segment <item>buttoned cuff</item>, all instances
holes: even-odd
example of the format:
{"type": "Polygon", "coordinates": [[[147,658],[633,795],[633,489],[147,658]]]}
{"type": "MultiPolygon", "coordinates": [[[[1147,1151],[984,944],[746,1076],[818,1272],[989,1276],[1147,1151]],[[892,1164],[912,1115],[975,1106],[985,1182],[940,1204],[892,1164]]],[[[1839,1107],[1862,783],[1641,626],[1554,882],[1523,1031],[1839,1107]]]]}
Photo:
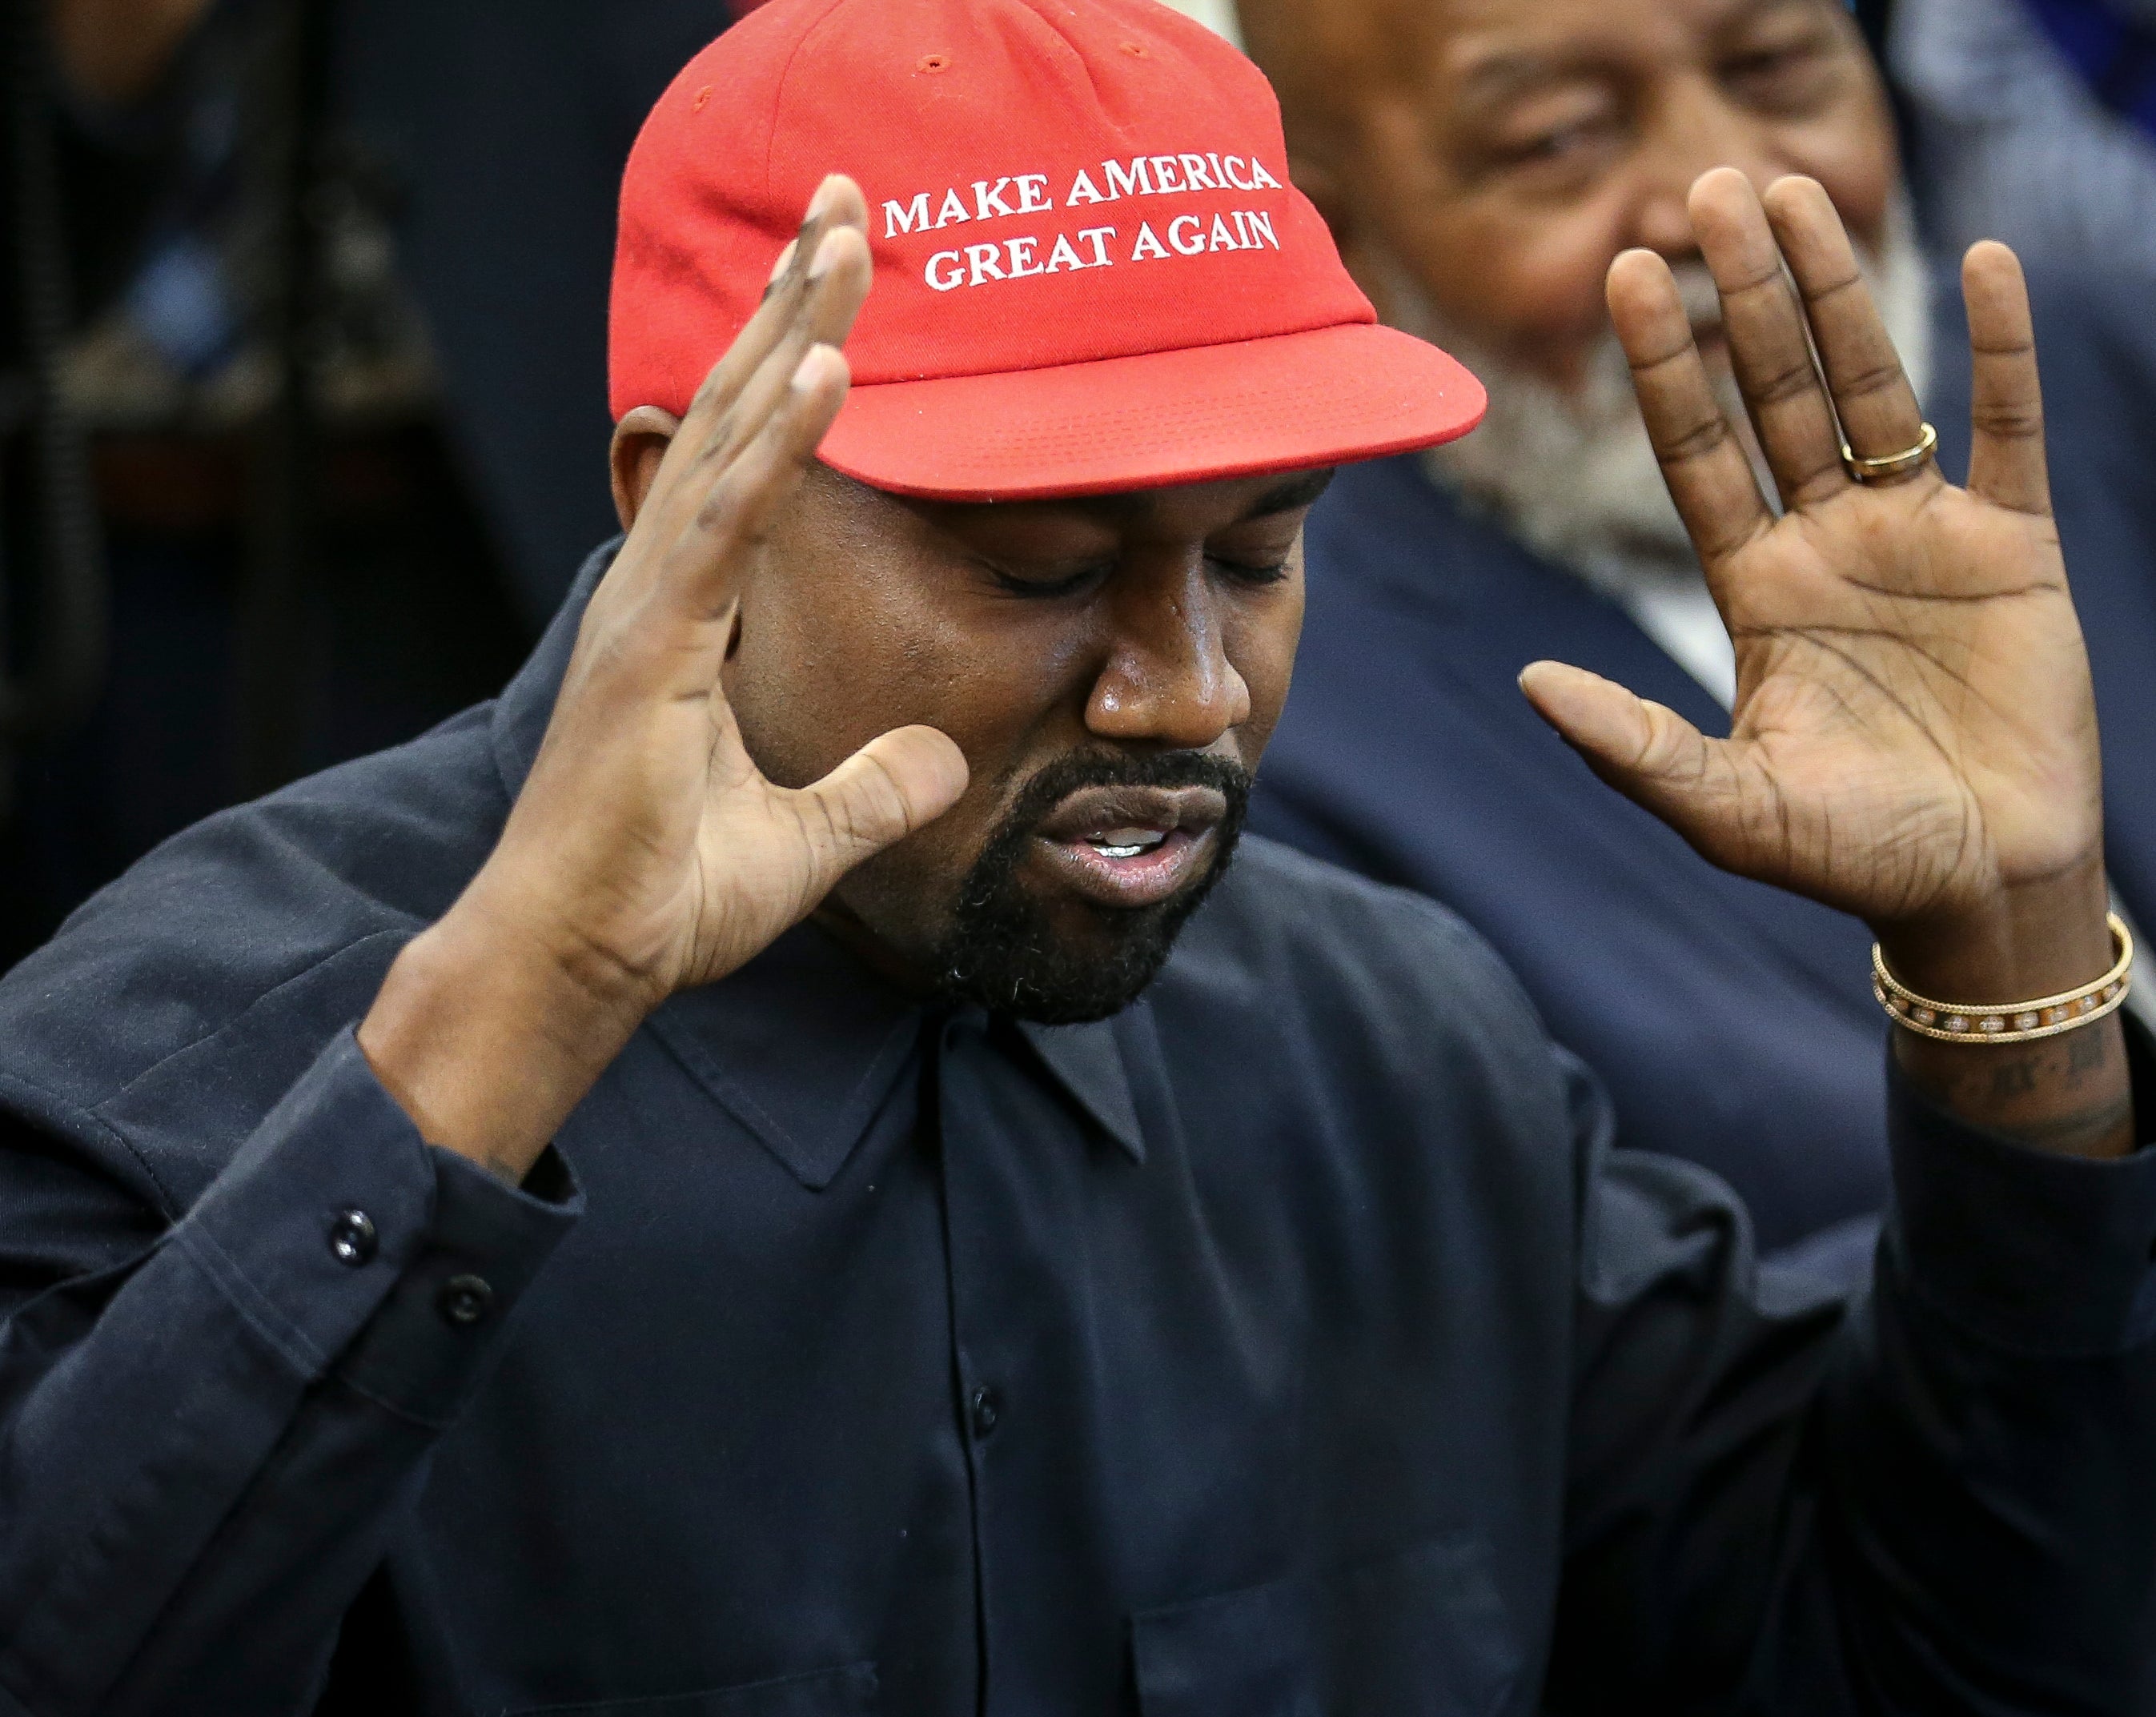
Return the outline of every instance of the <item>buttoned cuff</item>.
{"type": "Polygon", "coordinates": [[[461,1155],[429,1146],[436,1191],[434,1217],[418,1251],[336,1372],[342,1380],[401,1412],[430,1425],[447,1424],[480,1385],[507,1328],[510,1314],[561,1238],[581,1215],[583,1200],[565,1162],[550,1146],[519,1188],[512,1188],[461,1155]]]}
{"type": "Polygon", "coordinates": [[[582,1200],[565,1166],[550,1150],[522,1190],[509,1187],[463,1157],[428,1146],[403,1110],[383,1088],[347,1029],[298,1081],[172,1234],[299,1375],[311,1381],[332,1370],[389,1407],[428,1422],[444,1421],[471,1384],[510,1308],[581,1212],[582,1200]]]}
{"type": "MultiPolygon", "coordinates": [[[[1907,1287],[1968,1330],[1994,1345],[2046,1358],[2095,1357],[2122,1352],[2156,1336],[2156,1151],[2147,1145],[2123,1160],[2092,1161],[2045,1152],[1965,1123],[1935,1105],[1902,1074],[1889,1053],[1889,1112],[1897,1208],[1889,1228],[1890,1256],[1907,1287]]],[[[2156,1137],[2156,1047],[2137,1021],[2124,1018],[2139,1137],[2156,1137]]]]}

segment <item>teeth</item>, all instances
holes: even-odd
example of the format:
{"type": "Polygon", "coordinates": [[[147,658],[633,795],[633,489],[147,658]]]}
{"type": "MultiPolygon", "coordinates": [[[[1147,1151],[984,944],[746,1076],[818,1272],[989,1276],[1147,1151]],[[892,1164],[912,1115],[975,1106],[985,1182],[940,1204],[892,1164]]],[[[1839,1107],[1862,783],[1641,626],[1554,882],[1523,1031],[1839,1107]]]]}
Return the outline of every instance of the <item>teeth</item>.
{"type": "Polygon", "coordinates": [[[1119,828],[1089,837],[1089,843],[1105,856],[1117,859],[1132,858],[1157,848],[1167,838],[1166,832],[1137,828],[1119,828]]]}

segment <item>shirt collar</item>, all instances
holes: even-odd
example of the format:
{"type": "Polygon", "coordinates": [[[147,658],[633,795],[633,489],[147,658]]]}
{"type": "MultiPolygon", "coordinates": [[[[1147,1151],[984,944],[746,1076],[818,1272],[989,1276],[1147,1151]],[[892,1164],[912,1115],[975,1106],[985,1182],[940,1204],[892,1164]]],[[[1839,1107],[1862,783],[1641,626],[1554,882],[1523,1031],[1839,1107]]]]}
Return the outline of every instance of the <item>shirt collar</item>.
{"type": "Polygon", "coordinates": [[[1047,1069],[1101,1130],[1140,1165],[1146,1161],[1145,1140],[1137,1115],[1123,1051],[1113,1020],[1056,1028],[1022,1023],[1019,1032],[1047,1069]]]}
{"type": "MultiPolygon", "coordinates": [[[[695,1079],[807,1187],[819,1191],[834,1180],[911,1064],[922,1029],[923,1009],[916,1000],[880,977],[814,925],[798,925],[721,983],[676,995],[652,1016],[648,1025],[695,1079]]],[[[520,792],[539,750],[590,597],[621,546],[618,536],[590,556],[536,648],[497,701],[492,723],[496,766],[511,797],[520,792]]],[[[1020,1026],[1017,1037],[1082,1110],[1137,1162],[1145,1161],[1145,1145],[1113,1021],[1065,1027],[1020,1026]]]]}
{"type": "MultiPolygon", "coordinates": [[[[690,1075],[806,1187],[820,1191],[835,1178],[915,1062],[927,1012],[919,1002],[880,978],[818,927],[806,924],[788,932],[761,955],[718,984],[676,995],[650,1017],[649,1027],[690,1075]]],[[[1112,1021],[1051,1028],[1022,1023],[1014,1033],[993,1034],[1011,1050],[1030,1057],[1099,1129],[1141,1165],[1147,1155],[1124,1059],[1112,1021]]]]}
{"type": "Polygon", "coordinates": [[[648,1026],[698,1083],[807,1187],[820,1191],[835,1177],[912,1063],[922,1028],[923,1010],[915,1000],[878,976],[822,931],[805,924],[794,929],[718,984],[675,995],[650,1017],[648,1026]]]}

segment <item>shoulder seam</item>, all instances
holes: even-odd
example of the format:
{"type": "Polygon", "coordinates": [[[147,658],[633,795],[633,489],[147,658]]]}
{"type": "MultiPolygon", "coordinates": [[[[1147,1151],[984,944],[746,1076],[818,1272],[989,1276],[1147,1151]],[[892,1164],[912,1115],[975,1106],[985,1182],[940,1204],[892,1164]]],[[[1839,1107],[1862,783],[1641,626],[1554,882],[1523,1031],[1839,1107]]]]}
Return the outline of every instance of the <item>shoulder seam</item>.
{"type": "Polygon", "coordinates": [[[161,1196],[167,1220],[177,1220],[181,1207],[174,1192],[127,1135],[105,1119],[100,1111],[182,1055],[203,1045],[242,1021],[288,988],[336,960],[384,938],[408,935],[404,930],[384,928],[346,943],[299,968],[255,997],[246,1007],[156,1059],[88,1105],[69,1098],[44,1083],[19,1073],[0,1071],[0,1089],[13,1089],[38,1099],[36,1106],[95,1130],[100,1136],[120,1146],[136,1163],[161,1196]]]}
{"type": "Polygon", "coordinates": [[[176,1058],[207,1043],[244,1020],[284,991],[333,961],[385,937],[409,936],[418,932],[386,927],[368,933],[323,955],[286,975],[270,987],[259,992],[243,1008],[143,1068],[98,1101],[100,1109],[123,1096],[176,1058]]]}
{"type": "Polygon", "coordinates": [[[12,1089],[46,1099],[38,1106],[87,1126],[125,1151],[142,1171],[162,1199],[162,1212],[169,1222],[177,1219],[178,1204],[171,1189],[132,1141],[91,1110],[80,1106],[45,1084],[22,1074],[0,1072],[0,1091],[12,1089]]]}

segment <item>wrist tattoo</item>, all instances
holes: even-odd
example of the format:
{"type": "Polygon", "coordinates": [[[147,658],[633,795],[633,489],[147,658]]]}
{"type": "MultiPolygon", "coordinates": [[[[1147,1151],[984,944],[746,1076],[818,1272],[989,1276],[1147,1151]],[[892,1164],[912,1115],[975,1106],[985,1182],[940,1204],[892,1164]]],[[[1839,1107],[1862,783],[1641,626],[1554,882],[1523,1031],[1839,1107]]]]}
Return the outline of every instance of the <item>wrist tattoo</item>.
{"type": "Polygon", "coordinates": [[[1994,1101],[2002,1101],[2033,1094],[2037,1088],[2037,1068],[2033,1059],[2025,1058],[2003,1063],[1993,1070],[1989,1094],[1994,1101]]]}
{"type": "Polygon", "coordinates": [[[2103,1069],[2108,1062],[2111,1038],[2108,1033],[2089,1032],[2073,1035],[2067,1038],[2069,1084],[2080,1084],[2090,1073],[2103,1069]]]}
{"type": "Polygon", "coordinates": [[[2077,1156],[2109,1156],[2131,1151],[2134,1115],[2132,1090],[2125,1075],[2117,1024],[2105,1022],[2065,1036],[2004,1050],[1957,1046],[1938,1054],[1928,1044],[1917,1050],[1912,1070],[1948,1108],[1977,1125],[2006,1134],[2036,1148],[2077,1156]]]}

